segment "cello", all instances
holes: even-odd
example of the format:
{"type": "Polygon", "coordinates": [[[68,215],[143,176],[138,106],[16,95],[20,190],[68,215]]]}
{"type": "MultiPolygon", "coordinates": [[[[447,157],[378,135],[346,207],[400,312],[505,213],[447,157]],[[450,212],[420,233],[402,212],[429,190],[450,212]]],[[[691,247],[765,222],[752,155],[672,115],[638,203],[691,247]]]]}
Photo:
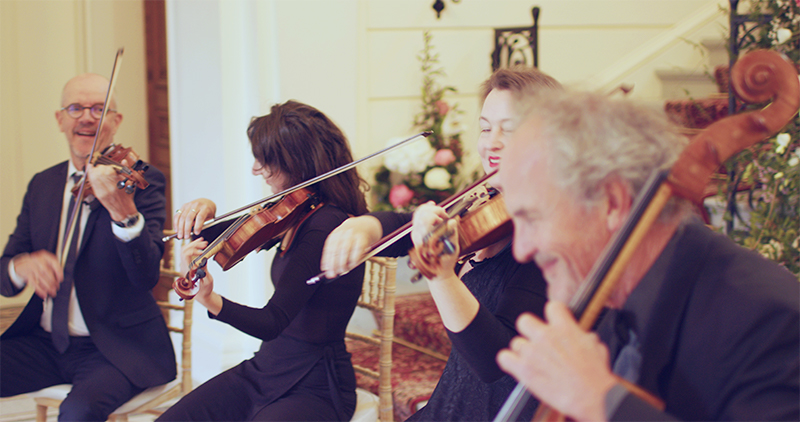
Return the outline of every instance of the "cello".
{"type": "MultiPolygon", "coordinates": [[[[615,287],[616,282],[625,270],[636,250],[669,199],[677,195],[698,204],[702,201],[704,188],[711,175],[726,160],[738,152],[776,133],[794,116],[800,105],[800,86],[794,66],[777,53],[759,50],[746,54],[732,69],[731,82],[735,91],[746,103],[761,103],[772,100],[766,108],[729,117],[713,124],[697,136],[681,154],[671,169],[655,172],[635,202],[630,214],[622,227],[614,236],[569,305],[571,311],[579,321],[580,328],[586,331],[590,330],[615,287]]],[[[530,397],[524,385],[518,384],[494,420],[499,421],[515,420],[530,397]]],[[[538,409],[535,420],[563,420],[563,415],[544,403],[538,409]]],[[[640,397],[649,396],[653,405],[657,407],[658,399],[642,391],[630,390],[640,397]]]]}

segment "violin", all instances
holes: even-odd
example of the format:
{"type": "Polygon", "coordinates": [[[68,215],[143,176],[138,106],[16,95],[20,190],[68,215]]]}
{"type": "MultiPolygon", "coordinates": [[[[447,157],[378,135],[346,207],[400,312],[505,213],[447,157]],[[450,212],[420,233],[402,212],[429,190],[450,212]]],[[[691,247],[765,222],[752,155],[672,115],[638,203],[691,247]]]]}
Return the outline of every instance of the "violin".
{"type": "MultiPolygon", "coordinates": [[[[704,189],[714,172],[731,156],[775,134],[795,116],[800,106],[800,82],[794,65],[777,52],[756,49],[741,58],[732,68],[730,81],[735,93],[747,103],[758,104],[771,100],[770,104],[763,109],[730,116],[714,123],[698,134],[681,154],[671,169],[655,172],[635,202],[630,216],[608,245],[606,250],[568,305],[584,330],[591,329],[630,259],[667,202],[674,194],[701,204],[704,189]]],[[[521,383],[516,386],[495,418],[494,422],[515,420],[531,396],[526,387],[521,383]]],[[[564,420],[564,415],[542,402],[534,416],[534,420],[564,420]]],[[[655,406],[664,409],[659,399],[635,385],[622,383],[634,394],[655,406]]]]}
{"type": "Polygon", "coordinates": [[[317,196],[308,189],[303,188],[294,191],[273,202],[253,207],[248,214],[243,215],[230,224],[222,234],[217,237],[196,257],[191,262],[191,268],[185,277],[176,278],[172,286],[180,297],[187,300],[195,297],[198,281],[206,276],[204,268],[210,255],[225,271],[239,262],[252,251],[269,249],[283,239],[283,249],[287,250],[294,236],[284,236],[295,227],[324,205],[318,201],[317,196]]]}
{"type": "MultiPolygon", "coordinates": [[[[99,164],[112,166],[118,173],[123,175],[127,179],[119,181],[117,187],[125,190],[128,194],[132,194],[136,188],[143,189],[149,187],[149,182],[144,178],[143,174],[150,166],[143,162],[135,152],[130,148],[126,148],[120,145],[112,144],[105,149],[101,153],[95,152],[92,158],[91,163],[95,165],[99,164]],[[130,166],[121,165],[123,160],[134,164],[130,166]]],[[[86,179],[83,196],[87,198],[94,195],[91,183],[86,179]]],[[[80,184],[77,183],[72,189],[72,194],[77,197],[80,190],[80,184]]]]}
{"type": "MultiPolygon", "coordinates": [[[[476,189],[480,189],[487,180],[497,174],[497,169],[481,178],[463,190],[442,201],[439,206],[446,209],[454,217],[474,202],[480,195],[475,196],[476,189]]],[[[381,239],[369,246],[366,252],[362,257],[353,267],[354,268],[362,264],[411,232],[413,223],[410,221],[381,239]]],[[[317,275],[307,280],[307,284],[312,285],[321,282],[329,283],[347,273],[343,273],[332,279],[327,278],[323,271],[317,275]]],[[[491,244],[504,237],[499,232],[494,234],[499,237],[493,241],[476,248],[466,244],[463,250],[475,251],[491,244]]],[[[475,218],[473,226],[481,230],[494,231],[491,226],[481,227],[486,221],[475,218]]],[[[470,239],[478,240],[482,237],[474,234],[480,231],[474,228],[470,233],[465,233],[465,243],[470,239]]],[[[503,203],[499,203],[508,220],[508,236],[511,232],[511,223],[503,203]]],[[[438,236],[437,239],[447,242],[447,236],[438,236]]],[[[440,231],[447,225],[438,225],[440,231]]],[[[476,243],[477,247],[482,243],[476,243]]]]}
{"type": "MultiPolygon", "coordinates": [[[[449,238],[454,234],[448,228],[448,221],[454,218],[458,219],[457,229],[459,258],[464,258],[509,236],[513,233],[513,225],[511,218],[506,209],[502,194],[494,188],[483,188],[448,211],[448,218],[436,225],[425,237],[421,246],[409,249],[410,265],[419,270],[419,274],[428,278],[432,278],[436,275],[432,270],[438,266],[440,256],[453,254],[456,250],[449,238]]],[[[411,281],[416,281],[420,277],[414,276],[411,281]]]]}
{"type": "MultiPolygon", "coordinates": [[[[353,162],[346,164],[279,192],[267,197],[224,214],[204,222],[203,233],[209,228],[219,224],[228,223],[234,218],[251,209],[256,206],[262,205],[295,191],[299,189],[303,189],[316,183],[344,172],[354,167],[363,162],[382,155],[419,138],[426,138],[432,134],[432,131],[424,131],[403,140],[391,146],[385,148],[353,162]]],[[[166,242],[178,235],[172,234],[162,238],[162,242],[166,242]]]]}
{"type": "MultiPolygon", "coordinates": [[[[433,133],[427,130],[360,159],[334,169],[254,203],[207,221],[203,233],[207,233],[207,228],[224,223],[229,224],[199,255],[192,260],[191,268],[185,276],[174,281],[173,288],[182,299],[192,299],[196,294],[198,281],[206,276],[205,267],[209,257],[213,256],[225,272],[254,250],[269,249],[280,241],[284,241],[284,250],[288,249],[294,234],[293,228],[297,226],[323,205],[307,187],[348,170],[365,161],[386,153],[416,139],[429,136],[433,133]],[[248,213],[230,220],[246,209],[248,213]]],[[[174,234],[161,239],[166,243],[174,234]]]]}

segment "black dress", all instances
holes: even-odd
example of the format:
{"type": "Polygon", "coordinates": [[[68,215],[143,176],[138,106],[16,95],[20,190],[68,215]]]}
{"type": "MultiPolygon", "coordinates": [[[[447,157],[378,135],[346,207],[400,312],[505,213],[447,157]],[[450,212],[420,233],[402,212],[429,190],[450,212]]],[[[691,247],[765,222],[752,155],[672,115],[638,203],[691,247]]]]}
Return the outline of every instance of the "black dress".
{"type": "Polygon", "coordinates": [[[355,375],[344,341],[345,330],[360,294],[364,272],[361,266],[333,283],[308,286],[305,281],[319,273],[322,248],[327,235],[348,217],[343,211],[327,204],[317,211],[300,226],[292,244],[283,254],[279,251],[274,258],[271,271],[275,292],[264,308],[251,308],[223,299],[223,306],[216,318],[246,333],[263,340],[260,350],[251,358],[213,378],[191,392],[161,416],[159,420],[349,420],[356,408],[355,375]]]}
{"type": "MultiPolygon", "coordinates": [[[[493,257],[477,262],[472,262],[473,268],[462,277],[463,282],[480,304],[478,313],[473,321],[460,333],[447,332],[453,346],[443,373],[426,406],[407,419],[417,421],[488,421],[494,418],[516,384],[513,378],[502,371],[496,363],[495,356],[516,335],[515,324],[517,317],[524,312],[531,312],[541,317],[546,299],[546,283],[538,267],[534,264],[520,264],[514,261],[510,244],[493,257]]],[[[388,233],[410,220],[411,214],[373,213],[383,224],[384,233],[388,233]]],[[[386,250],[386,254],[402,254],[412,246],[408,236],[386,250]]],[[[536,405],[533,399],[520,415],[519,420],[530,421],[536,405]]]]}

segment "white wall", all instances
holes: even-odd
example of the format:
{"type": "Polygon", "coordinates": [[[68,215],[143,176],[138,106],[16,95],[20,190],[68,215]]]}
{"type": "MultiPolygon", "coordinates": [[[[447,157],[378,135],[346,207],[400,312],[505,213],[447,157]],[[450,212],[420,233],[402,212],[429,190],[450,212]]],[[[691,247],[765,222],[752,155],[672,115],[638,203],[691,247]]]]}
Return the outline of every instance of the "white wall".
{"type": "MultiPolygon", "coordinates": [[[[272,104],[293,98],[316,106],[339,124],[349,138],[357,159],[382,147],[388,139],[412,133],[411,122],[420,105],[421,74],[416,56],[423,46],[423,31],[430,30],[446,76],[439,81],[460,91],[448,97],[464,110],[466,150],[471,150],[477,133],[478,85],[490,74],[493,28],[531,25],[531,6],[541,6],[539,68],[567,84],[607,89],[591,79],[599,74],[620,74],[620,81],[636,81],[632,96],[650,101],[660,98],[660,83],[652,76],[654,68],[677,66],[690,69],[700,67],[704,57],[689,43],[675,38],[646,63],[630,71],[619,68],[630,52],[651,45],[716,0],[463,0],[457,4],[447,0],[441,19],[436,19],[429,0],[168,0],[167,6],[174,205],[202,196],[214,199],[221,213],[268,195],[264,184],[250,174],[252,158],[244,131],[251,117],[267,113],[272,104]]],[[[147,157],[142,5],[138,0],[82,0],[36,1],[0,0],[0,177],[0,238],[12,232],[26,185],[32,174],[67,157],[64,141],[52,119],[63,83],[75,74],[90,71],[108,75],[116,48],[124,44],[126,51],[117,91],[125,117],[116,140],[147,157]]],[[[258,342],[218,322],[208,320],[198,306],[194,335],[195,377],[200,382],[251,355],[258,342]]],[[[267,278],[270,254],[254,254],[225,274],[211,263],[218,290],[231,299],[261,307],[272,292],[267,278]]],[[[719,20],[679,32],[681,37],[695,43],[720,32],[719,20]]]]}
{"type": "MultiPolygon", "coordinates": [[[[216,202],[220,212],[232,210],[269,194],[262,180],[249,174],[253,161],[245,131],[251,117],[266,114],[273,104],[293,99],[311,104],[325,112],[349,134],[356,131],[356,32],[357,10],[355,1],[205,1],[176,1],[168,3],[168,43],[170,74],[170,94],[174,203],[180,204],[200,196],[208,197],[216,202]]],[[[259,343],[223,324],[200,317],[195,322],[195,343],[205,354],[195,354],[194,377],[201,381],[251,355],[259,343]]],[[[224,274],[214,263],[211,268],[217,290],[229,299],[253,306],[263,306],[272,292],[268,274],[271,253],[252,255],[224,274]]]]}
{"type": "Polygon", "coordinates": [[[115,138],[116,143],[130,147],[142,157],[147,157],[146,83],[144,45],[143,11],[142,2],[135,0],[98,1],[79,0],[39,1],[1,0],[0,5],[0,178],[0,237],[4,246],[7,238],[13,231],[28,181],[34,174],[68,158],[67,142],[60,132],[53,113],[59,109],[63,85],[75,75],[88,71],[110,77],[117,48],[125,47],[124,59],[116,87],[119,109],[124,118],[115,138]]]}

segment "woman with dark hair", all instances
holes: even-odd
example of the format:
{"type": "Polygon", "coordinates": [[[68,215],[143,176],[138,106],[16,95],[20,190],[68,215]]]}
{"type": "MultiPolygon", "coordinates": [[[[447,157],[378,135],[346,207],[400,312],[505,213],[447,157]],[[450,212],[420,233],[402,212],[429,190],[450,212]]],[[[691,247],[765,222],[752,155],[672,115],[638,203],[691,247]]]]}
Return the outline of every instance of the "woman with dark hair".
{"type": "MultiPolygon", "coordinates": [[[[322,246],[327,235],[350,215],[360,215],[367,211],[362,186],[364,182],[353,169],[308,187],[314,194],[315,208],[283,237],[272,263],[271,279],[276,291],[264,307],[254,308],[232,302],[213,291],[213,278],[209,275],[200,280],[196,300],[208,309],[209,316],[264,341],[253,357],[211,379],[188,394],[158,419],[167,421],[208,420],[314,420],[350,420],[356,406],[355,375],[344,341],[344,333],[361,291],[363,266],[335,283],[310,286],[304,282],[319,273],[322,246]]],[[[275,193],[353,161],[345,136],[324,114],[310,106],[292,101],[272,107],[270,114],[252,120],[247,131],[255,161],[252,172],[263,177],[275,193]]],[[[208,199],[198,199],[182,206],[173,219],[179,239],[201,231],[204,220],[215,215],[216,205],[208,199]]],[[[205,239],[199,238],[184,247],[181,258],[185,271],[193,257],[209,244],[205,239]]]]}
{"type": "MultiPolygon", "coordinates": [[[[458,253],[442,256],[439,264],[428,269],[435,275],[426,281],[453,347],[443,373],[427,404],[408,419],[424,421],[491,421],[516,384],[513,378],[503,372],[496,363],[495,356],[517,334],[514,324],[520,313],[529,312],[542,316],[546,297],[546,284],[539,269],[534,263],[520,264],[513,259],[511,246],[512,235],[476,252],[472,259],[457,265],[458,253]]],[[[521,99],[544,90],[561,89],[560,84],[551,77],[535,69],[520,67],[496,71],[481,87],[483,103],[479,121],[481,132],[476,146],[485,172],[495,171],[502,164],[502,151],[509,136],[524,115],[521,99]]],[[[445,210],[429,202],[417,208],[413,215],[406,213],[378,212],[349,219],[331,233],[326,242],[321,266],[329,279],[344,272],[360,259],[366,247],[407,222],[413,220],[412,234],[399,241],[382,253],[393,256],[405,255],[410,248],[421,244],[425,235],[446,217],[445,210]]],[[[519,420],[531,420],[535,403],[530,404],[521,414],[519,420]]],[[[452,243],[458,246],[458,240],[453,238],[452,243]]]]}

